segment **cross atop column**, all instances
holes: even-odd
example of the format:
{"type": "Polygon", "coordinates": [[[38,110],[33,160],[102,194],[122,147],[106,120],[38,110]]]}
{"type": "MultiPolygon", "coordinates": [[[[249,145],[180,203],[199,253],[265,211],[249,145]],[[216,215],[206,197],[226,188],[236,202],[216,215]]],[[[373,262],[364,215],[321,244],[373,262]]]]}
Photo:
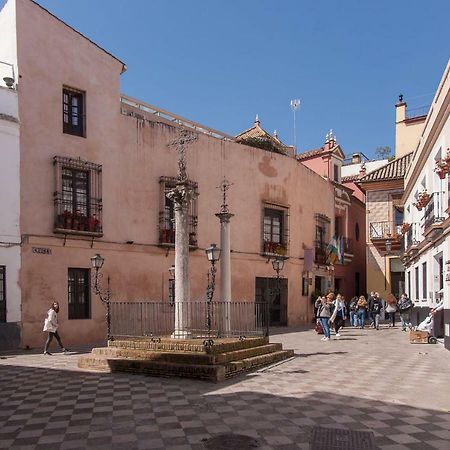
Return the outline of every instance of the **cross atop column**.
{"type": "Polygon", "coordinates": [[[227,190],[229,190],[232,185],[224,176],[222,183],[216,188],[221,189],[223,196],[223,203],[222,203],[220,212],[223,213],[229,213],[229,211],[227,201],[227,190]]]}
{"type": "Polygon", "coordinates": [[[178,137],[170,142],[168,145],[169,147],[173,147],[177,150],[179,155],[178,164],[178,179],[181,183],[188,179],[187,174],[186,149],[187,146],[197,140],[198,138],[197,134],[181,126],[178,133],[178,137]]]}

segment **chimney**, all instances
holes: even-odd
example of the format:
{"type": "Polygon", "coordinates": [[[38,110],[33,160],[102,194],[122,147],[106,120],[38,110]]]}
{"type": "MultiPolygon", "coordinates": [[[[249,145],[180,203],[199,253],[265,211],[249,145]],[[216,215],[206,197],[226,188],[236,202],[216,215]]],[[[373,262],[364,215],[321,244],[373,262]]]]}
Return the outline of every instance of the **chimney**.
{"type": "Polygon", "coordinates": [[[361,163],[361,155],[358,153],[354,153],[353,152],[352,157],[351,163],[353,164],[357,164],[361,163]]]}
{"type": "Polygon", "coordinates": [[[406,102],[404,102],[403,98],[403,94],[399,94],[399,99],[395,106],[396,106],[396,123],[403,122],[406,118],[406,110],[407,106],[406,102]]]}

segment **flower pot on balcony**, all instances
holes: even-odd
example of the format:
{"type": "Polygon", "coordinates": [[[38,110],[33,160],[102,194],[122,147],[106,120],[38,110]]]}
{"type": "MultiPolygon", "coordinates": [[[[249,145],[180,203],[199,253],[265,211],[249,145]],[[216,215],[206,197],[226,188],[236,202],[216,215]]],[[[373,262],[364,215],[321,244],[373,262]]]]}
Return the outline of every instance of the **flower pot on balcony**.
{"type": "Polygon", "coordinates": [[[419,211],[421,211],[423,207],[422,203],[419,201],[413,204],[418,210],[419,211]]]}
{"type": "Polygon", "coordinates": [[[410,224],[408,223],[403,223],[401,227],[401,233],[403,234],[407,233],[410,228],[410,224]]]}
{"type": "Polygon", "coordinates": [[[425,207],[429,202],[431,197],[430,196],[427,192],[423,192],[419,194],[419,198],[418,199],[422,206],[423,207],[425,207]]]}

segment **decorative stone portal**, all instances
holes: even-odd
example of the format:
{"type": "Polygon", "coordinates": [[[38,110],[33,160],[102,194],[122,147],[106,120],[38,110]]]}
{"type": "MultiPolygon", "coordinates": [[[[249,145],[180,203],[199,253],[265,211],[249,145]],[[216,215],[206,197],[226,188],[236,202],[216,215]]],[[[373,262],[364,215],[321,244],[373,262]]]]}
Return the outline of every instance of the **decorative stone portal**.
{"type": "Polygon", "coordinates": [[[310,450],[376,450],[373,432],[365,431],[357,431],[316,426],[312,431],[310,450]]]}

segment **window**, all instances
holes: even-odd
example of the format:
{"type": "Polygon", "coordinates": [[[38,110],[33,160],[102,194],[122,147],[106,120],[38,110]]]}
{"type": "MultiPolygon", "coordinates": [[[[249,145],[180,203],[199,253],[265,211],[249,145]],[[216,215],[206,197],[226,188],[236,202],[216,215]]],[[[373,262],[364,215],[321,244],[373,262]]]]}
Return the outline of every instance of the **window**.
{"type": "Polygon", "coordinates": [[[102,213],[101,182],[102,166],[79,159],[54,156],[55,176],[55,182],[56,188],[54,194],[55,218],[54,231],[58,233],[86,234],[102,236],[102,213]]]}
{"type": "Polygon", "coordinates": [[[0,266],[0,323],[5,323],[6,321],[6,267],[4,266],[0,266]]]}
{"type": "Polygon", "coordinates": [[[355,238],[357,242],[359,241],[360,233],[359,227],[359,223],[357,222],[356,221],[355,228],[355,238]]]}
{"type": "Polygon", "coordinates": [[[266,204],[263,211],[263,253],[266,253],[282,255],[286,255],[287,251],[287,221],[288,213],[287,209],[277,205],[270,205],[266,204]]]}
{"type": "Polygon", "coordinates": [[[85,117],[84,111],[85,103],[85,93],[81,91],[65,87],[63,89],[63,132],[65,133],[85,137],[85,125],[84,127],[85,117]]]}
{"type": "Polygon", "coordinates": [[[419,299],[419,267],[416,267],[415,270],[415,297],[418,302],[419,299]]]}
{"type": "Polygon", "coordinates": [[[73,268],[68,268],[68,319],[90,319],[90,288],[89,277],[90,273],[89,269],[73,268]]]}
{"type": "Polygon", "coordinates": [[[327,264],[327,254],[326,249],[328,244],[330,223],[330,219],[325,215],[317,213],[315,216],[316,220],[315,233],[315,262],[319,264],[327,264]]]}
{"type": "Polygon", "coordinates": [[[339,173],[340,169],[339,165],[333,164],[334,176],[334,181],[339,182],[339,173]]]}
{"type": "Polygon", "coordinates": [[[408,289],[407,294],[409,298],[412,298],[411,287],[411,271],[408,271],[407,274],[408,285],[408,289]]]}
{"type": "Polygon", "coordinates": [[[308,296],[309,292],[309,279],[307,276],[303,276],[302,279],[302,296],[308,296]]]}
{"type": "Polygon", "coordinates": [[[427,264],[426,262],[422,264],[422,297],[424,300],[427,299],[427,264]]]}
{"type": "MultiPolygon", "coordinates": [[[[160,188],[161,192],[160,201],[159,226],[159,245],[164,246],[173,246],[175,243],[175,205],[174,200],[169,198],[167,195],[172,189],[176,187],[177,179],[170,177],[160,177],[160,188]]],[[[194,195],[189,207],[189,244],[192,248],[196,248],[198,246],[197,239],[197,231],[198,217],[197,210],[198,184],[192,181],[188,181],[189,185],[194,191],[194,195]]]]}

